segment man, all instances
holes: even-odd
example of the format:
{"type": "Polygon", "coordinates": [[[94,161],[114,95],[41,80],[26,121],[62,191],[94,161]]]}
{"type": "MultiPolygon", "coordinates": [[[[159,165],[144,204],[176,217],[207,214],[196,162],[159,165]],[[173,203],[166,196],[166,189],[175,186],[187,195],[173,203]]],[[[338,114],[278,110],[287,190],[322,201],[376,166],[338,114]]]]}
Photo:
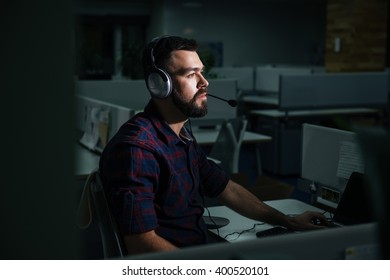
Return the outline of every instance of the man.
{"type": "Polygon", "coordinates": [[[129,254],[174,250],[179,247],[198,245],[210,242],[205,224],[202,218],[203,212],[202,196],[216,197],[226,205],[246,217],[298,230],[311,229],[321,227],[311,222],[315,218],[326,221],[320,213],[309,212],[293,217],[287,216],[263,203],[243,187],[229,179],[228,175],[207,158],[192,136],[191,132],[185,125],[189,118],[201,117],[207,114],[207,88],[209,84],[202,74],[204,66],[197,53],[197,45],[195,41],[173,36],[165,36],[153,40],[145,49],[143,59],[146,83],[152,97],[145,110],[125,123],[105,148],[100,161],[100,170],[104,186],[123,234],[125,243],[129,254]]]}

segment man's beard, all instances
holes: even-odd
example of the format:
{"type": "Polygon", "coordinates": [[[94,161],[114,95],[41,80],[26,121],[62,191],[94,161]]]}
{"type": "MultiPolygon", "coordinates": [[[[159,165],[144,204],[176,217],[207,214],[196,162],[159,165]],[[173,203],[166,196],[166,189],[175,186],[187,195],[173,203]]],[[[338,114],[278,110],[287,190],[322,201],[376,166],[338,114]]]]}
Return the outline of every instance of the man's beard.
{"type": "Polygon", "coordinates": [[[190,101],[185,101],[178,92],[174,89],[173,88],[172,96],[171,94],[173,102],[176,106],[182,113],[188,117],[194,118],[198,118],[202,117],[206,115],[208,111],[207,109],[207,105],[206,101],[202,102],[201,107],[197,106],[196,101],[199,95],[204,93],[206,91],[202,90],[198,91],[190,101]]]}

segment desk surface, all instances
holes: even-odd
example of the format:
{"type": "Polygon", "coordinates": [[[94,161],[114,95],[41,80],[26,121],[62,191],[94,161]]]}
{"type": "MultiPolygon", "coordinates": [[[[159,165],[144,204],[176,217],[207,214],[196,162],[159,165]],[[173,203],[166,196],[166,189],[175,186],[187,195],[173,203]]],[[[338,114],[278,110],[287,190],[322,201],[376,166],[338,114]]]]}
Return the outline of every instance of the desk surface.
{"type": "Polygon", "coordinates": [[[279,106],[279,101],[278,94],[276,93],[273,95],[255,96],[245,96],[241,99],[245,102],[248,103],[262,105],[262,104],[269,105],[279,106]]]}
{"type": "MultiPolygon", "coordinates": [[[[290,234],[282,235],[266,238],[256,238],[255,232],[261,230],[260,227],[250,232],[243,234],[237,241],[243,242],[222,242],[201,246],[195,246],[181,250],[177,250],[170,252],[163,252],[135,256],[136,259],[161,259],[168,260],[188,259],[199,260],[203,259],[210,260],[214,259],[233,260],[237,259],[252,260],[268,260],[272,259],[281,260],[325,260],[348,259],[377,259],[380,257],[378,248],[378,229],[375,223],[303,232],[299,234],[290,234]]],[[[254,223],[259,222],[244,218],[236,213],[224,207],[211,207],[210,210],[214,215],[227,215],[232,222],[225,227],[219,229],[221,237],[229,227],[231,231],[241,231],[252,227],[254,223]]],[[[290,199],[265,202],[268,204],[287,214],[298,214],[307,210],[319,210],[319,209],[299,201],[290,199]]]]}
{"type": "Polygon", "coordinates": [[[82,179],[87,177],[92,171],[98,167],[99,163],[100,156],[97,154],[87,149],[79,144],[75,144],[75,174],[77,178],[82,179]]]}
{"type": "MultiPolygon", "coordinates": [[[[273,227],[272,225],[268,224],[256,225],[261,223],[261,222],[244,217],[225,206],[208,207],[211,216],[229,218],[230,223],[224,227],[219,228],[219,236],[230,242],[233,242],[257,239],[256,234],[257,231],[264,230],[273,227]],[[239,235],[239,233],[254,227],[254,229],[239,235]]],[[[320,209],[300,201],[293,199],[283,199],[279,200],[266,201],[265,203],[285,214],[300,214],[306,211],[312,211],[325,212],[320,209]]],[[[218,234],[218,230],[211,230],[213,233],[218,234]]],[[[204,215],[208,215],[207,209],[204,215]]]]}
{"type": "Polygon", "coordinates": [[[338,115],[342,115],[365,114],[371,114],[379,112],[377,109],[363,108],[341,108],[339,109],[326,109],[304,110],[297,110],[287,111],[274,109],[260,110],[250,110],[250,114],[257,116],[267,117],[274,118],[283,118],[287,116],[290,118],[293,117],[319,116],[338,115]]]}
{"type": "MultiPolygon", "coordinates": [[[[192,131],[199,145],[212,145],[217,139],[219,131],[219,129],[194,128],[193,129],[192,131]]],[[[246,131],[244,135],[243,141],[242,144],[246,144],[257,143],[267,142],[272,140],[272,137],[267,135],[246,131]]]]}

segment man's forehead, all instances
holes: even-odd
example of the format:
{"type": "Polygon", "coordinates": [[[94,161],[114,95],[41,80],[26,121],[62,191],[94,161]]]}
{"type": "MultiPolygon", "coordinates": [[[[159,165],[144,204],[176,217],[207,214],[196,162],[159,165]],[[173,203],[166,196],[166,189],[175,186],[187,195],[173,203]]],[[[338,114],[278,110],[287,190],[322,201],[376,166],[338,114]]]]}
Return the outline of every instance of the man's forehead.
{"type": "Polygon", "coordinates": [[[178,72],[183,73],[196,70],[202,70],[204,66],[197,53],[197,52],[193,51],[181,50],[177,50],[172,52],[170,61],[169,65],[170,71],[174,73],[178,72]]]}

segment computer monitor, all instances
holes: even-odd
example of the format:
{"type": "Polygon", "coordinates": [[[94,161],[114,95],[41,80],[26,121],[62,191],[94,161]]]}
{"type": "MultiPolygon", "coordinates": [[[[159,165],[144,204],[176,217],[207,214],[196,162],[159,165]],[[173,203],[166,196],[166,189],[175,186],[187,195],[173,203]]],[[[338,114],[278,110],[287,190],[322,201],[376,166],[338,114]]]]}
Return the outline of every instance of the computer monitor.
{"type": "Polygon", "coordinates": [[[364,165],[358,143],[354,132],[347,131],[333,128],[304,123],[302,129],[302,155],[301,178],[308,180],[321,187],[328,187],[342,192],[350,176],[354,171],[364,173],[364,165]]]}
{"type": "Polygon", "coordinates": [[[128,108],[110,103],[109,103],[92,98],[76,95],[77,130],[80,132],[80,143],[89,149],[97,152],[101,152],[105,145],[114,135],[118,130],[122,124],[126,122],[134,113],[134,111],[128,108]]]}

